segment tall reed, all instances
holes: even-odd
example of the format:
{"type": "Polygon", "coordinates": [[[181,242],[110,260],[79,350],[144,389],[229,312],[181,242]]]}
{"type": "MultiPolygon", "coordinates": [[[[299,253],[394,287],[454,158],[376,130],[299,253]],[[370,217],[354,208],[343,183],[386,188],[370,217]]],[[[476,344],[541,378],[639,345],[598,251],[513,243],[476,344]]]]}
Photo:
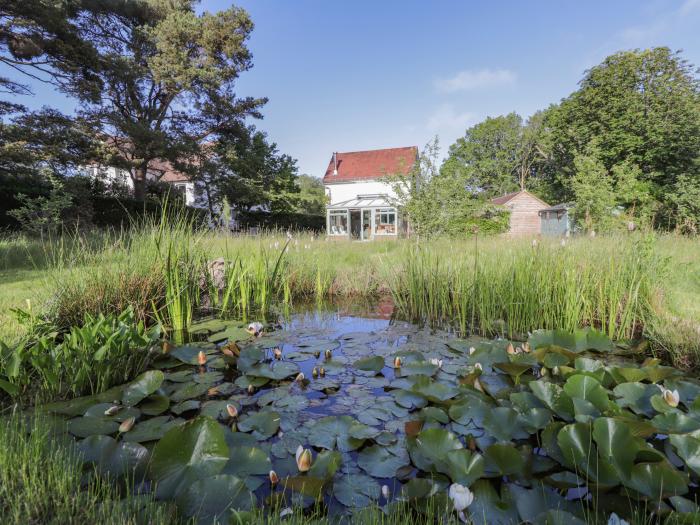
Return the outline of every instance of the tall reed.
{"type": "Polygon", "coordinates": [[[585,239],[563,245],[557,243],[532,244],[515,241],[499,250],[466,251],[446,258],[444,252],[429,246],[412,246],[403,253],[403,270],[389,274],[390,287],[399,312],[411,319],[457,326],[462,333],[478,333],[488,335],[519,336],[538,328],[556,328],[571,330],[584,326],[594,326],[616,339],[636,336],[651,316],[650,306],[657,278],[665,266],[647,240],[640,238],[637,242],[620,244],[616,251],[605,250],[585,239]]]}

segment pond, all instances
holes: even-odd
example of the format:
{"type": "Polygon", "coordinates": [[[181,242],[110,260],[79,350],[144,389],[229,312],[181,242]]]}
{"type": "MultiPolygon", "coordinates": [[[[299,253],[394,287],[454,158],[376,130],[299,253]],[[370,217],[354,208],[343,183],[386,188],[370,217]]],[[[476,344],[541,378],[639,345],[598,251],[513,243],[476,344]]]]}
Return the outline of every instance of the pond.
{"type": "Polygon", "coordinates": [[[639,504],[667,515],[684,516],[695,512],[700,451],[700,383],[653,359],[639,362],[632,346],[616,345],[595,330],[534,332],[526,342],[468,338],[391,319],[390,306],[381,303],[361,316],[349,309],[302,312],[268,326],[256,337],[246,332],[246,324],[210,319],[191,327],[197,342],[172,348],[154,360],[153,367],[132,382],[99,395],[48,405],[42,409],[67,420],[66,427],[86,460],[110,477],[137,475],[139,491],[156,491],[158,498],[176,501],[180,510],[206,523],[225,518],[232,509],[248,510],[266,505],[308,507],[322,504],[329,516],[344,517],[370,506],[390,514],[394,506],[407,503],[419,514],[429,500],[454,516],[477,523],[581,523],[594,509],[606,516],[616,512],[623,516],[638,512],[639,504]]]}

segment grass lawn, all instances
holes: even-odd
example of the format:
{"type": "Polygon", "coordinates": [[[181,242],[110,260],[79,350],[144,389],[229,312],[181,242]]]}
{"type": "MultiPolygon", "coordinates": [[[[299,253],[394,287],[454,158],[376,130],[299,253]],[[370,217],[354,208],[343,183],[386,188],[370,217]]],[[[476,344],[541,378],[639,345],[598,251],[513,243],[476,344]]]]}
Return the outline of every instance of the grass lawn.
{"type": "Polygon", "coordinates": [[[40,307],[41,303],[45,300],[50,292],[50,286],[46,276],[46,271],[39,269],[12,269],[0,271],[0,340],[11,341],[21,334],[21,329],[10,309],[17,308],[26,309],[28,299],[33,307],[40,307]]]}

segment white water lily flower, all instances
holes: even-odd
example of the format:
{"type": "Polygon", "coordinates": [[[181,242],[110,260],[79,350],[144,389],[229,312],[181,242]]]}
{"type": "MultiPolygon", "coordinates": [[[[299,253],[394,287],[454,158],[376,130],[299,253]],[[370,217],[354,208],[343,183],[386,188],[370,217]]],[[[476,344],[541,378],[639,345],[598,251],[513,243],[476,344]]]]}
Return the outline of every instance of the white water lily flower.
{"type": "Polygon", "coordinates": [[[475,346],[474,348],[473,346],[469,348],[469,355],[475,354],[473,353],[476,351],[475,346]]]}
{"type": "Polygon", "coordinates": [[[663,393],[663,398],[666,403],[670,406],[674,408],[678,406],[680,399],[678,390],[673,390],[673,391],[666,389],[663,393]]]}
{"type": "Polygon", "coordinates": [[[474,499],[474,496],[470,489],[460,484],[454,483],[449,487],[449,497],[452,501],[455,509],[459,512],[461,512],[471,505],[474,499]]]}
{"type": "Polygon", "coordinates": [[[483,371],[483,367],[482,367],[481,363],[477,362],[474,366],[475,371],[476,370],[483,371]]]}
{"type": "Polygon", "coordinates": [[[295,381],[298,383],[300,383],[304,381],[305,377],[302,371],[296,376],[295,381]]]}
{"type": "Polygon", "coordinates": [[[431,364],[438,367],[438,368],[442,368],[443,363],[443,359],[431,358],[430,361],[431,364]]]}
{"type": "Polygon", "coordinates": [[[383,497],[388,500],[390,496],[390,490],[388,486],[389,485],[383,485],[381,488],[381,492],[383,497]]]}
{"type": "Polygon", "coordinates": [[[279,518],[283,518],[287,516],[293,514],[293,510],[289,507],[287,507],[281,510],[279,518]]]}
{"type": "Polygon", "coordinates": [[[226,409],[228,413],[231,418],[236,418],[238,415],[238,411],[236,406],[232,404],[226,404],[226,409]]]}
{"type": "Polygon", "coordinates": [[[253,322],[248,325],[248,326],[246,330],[248,333],[257,337],[262,333],[263,329],[264,328],[262,323],[258,322],[253,322]]]}
{"type": "Polygon", "coordinates": [[[468,521],[468,520],[464,512],[462,511],[461,510],[458,514],[458,516],[459,520],[463,523],[467,523],[468,521]]]}

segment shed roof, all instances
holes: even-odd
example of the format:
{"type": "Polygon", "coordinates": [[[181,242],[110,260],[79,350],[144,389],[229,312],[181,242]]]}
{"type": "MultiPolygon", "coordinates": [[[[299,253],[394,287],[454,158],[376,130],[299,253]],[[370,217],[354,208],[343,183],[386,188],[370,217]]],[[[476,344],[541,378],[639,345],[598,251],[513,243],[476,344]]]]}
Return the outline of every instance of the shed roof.
{"type": "Polygon", "coordinates": [[[323,183],[347,182],[376,179],[392,175],[407,175],[415,164],[418,154],[417,146],[350,152],[339,152],[332,155],[323,179],[323,183]],[[337,174],[333,173],[337,164],[337,174]]]}
{"type": "Polygon", "coordinates": [[[525,194],[537,200],[546,206],[550,206],[541,199],[526,190],[521,190],[519,191],[513,192],[491,199],[491,202],[498,205],[504,205],[506,204],[521,194],[525,194]]]}
{"type": "Polygon", "coordinates": [[[570,202],[568,203],[562,203],[546,208],[539,210],[541,214],[543,212],[560,211],[567,211],[572,208],[573,208],[574,204],[575,203],[570,202]]]}

